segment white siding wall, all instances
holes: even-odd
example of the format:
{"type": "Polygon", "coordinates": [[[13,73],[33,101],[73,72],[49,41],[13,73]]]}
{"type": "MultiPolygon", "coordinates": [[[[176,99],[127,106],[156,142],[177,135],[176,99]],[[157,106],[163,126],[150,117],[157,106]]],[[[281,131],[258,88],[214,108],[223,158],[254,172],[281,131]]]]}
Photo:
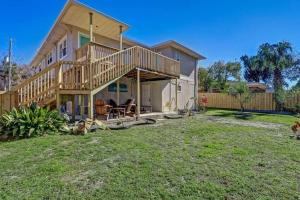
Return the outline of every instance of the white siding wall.
{"type": "MultiPolygon", "coordinates": [[[[190,108],[194,106],[194,102],[191,98],[195,97],[195,86],[197,87],[196,92],[198,87],[197,84],[197,80],[195,83],[195,73],[195,68],[197,65],[197,60],[194,58],[182,52],[170,47],[166,48],[157,50],[164,55],[180,61],[180,72],[181,70],[180,78],[178,82],[181,86],[181,92],[178,92],[178,107],[179,109],[183,109],[187,104],[189,108],[190,108]]],[[[175,93],[173,89],[171,90],[166,88],[170,88],[169,84],[163,86],[164,88],[162,92],[163,92],[163,103],[161,103],[165,106],[166,102],[170,101],[170,91],[175,93]]],[[[171,96],[173,95],[172,93],[171,96]]]]}

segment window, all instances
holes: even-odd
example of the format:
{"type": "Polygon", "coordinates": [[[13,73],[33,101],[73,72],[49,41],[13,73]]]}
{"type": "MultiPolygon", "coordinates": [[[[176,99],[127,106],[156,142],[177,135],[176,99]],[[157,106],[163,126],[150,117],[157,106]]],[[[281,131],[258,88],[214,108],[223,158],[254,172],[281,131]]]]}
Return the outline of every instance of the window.
{"type": "Polygon", "coordinates": [[[78,33],[78,47],[80,48],[86,44],[90,42],[90,37],[89,36],[82,33],[78,33]]]}
{"type": "Polygon", "coordinates": [[[177,88],[178,92],[181,92],[182,91],[182,87],[181,84],[178,83],[178,87],[177,88]]]}
{"type": "MultiPolygon", "coordinates": [[[[111,92],[117,92],[117,83],[113,83],[108,86],[108,91],[111,92]]],[[[121,93],[122,92],[128,92],[128,88],[126,84],[120,83],[119,88],[121,93]]]]}
{"type": "Polygon", "coordinates": [[[38,72],[40,72],[42,69],[42,62],[40,62],[37,67],[38,72]]]}
{"type": "Polygon", "coordinates": [[[47,65],[50,65],[52,63],[53,59],[53,56],[51,51],[47,56],[47,65]]]}
{"type": "Polygon", "coordinates": [[[59,58],[62,59],[67,55],[67,37],[65,36],[61,41],[59,44],[59,58]]]}
{"type": "Polygon", "coordinates": [[[174,55],[175,53],[174,58],[175,60],[180,61],[180,57],[179,52],[175,51],[174,55]]]}

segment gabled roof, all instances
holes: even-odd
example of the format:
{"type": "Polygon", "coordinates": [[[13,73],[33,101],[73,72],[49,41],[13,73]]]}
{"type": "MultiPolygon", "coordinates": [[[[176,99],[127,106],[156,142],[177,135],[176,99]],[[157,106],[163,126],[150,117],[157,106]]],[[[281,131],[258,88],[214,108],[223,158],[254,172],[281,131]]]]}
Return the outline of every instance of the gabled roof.
{"type": "Polygon", "coordinates": [[[147,45],[139,42],[135,40],[131,39],[128,38],[123,36],[123,42],[131,46],[139,46],[143,47],[147,49],[151,49],[152,48],[147,45]]]}
{"type": "Polygon", "coordinates": [[[68,0],[60,14],[44,40],[41,45],[33,59],[30,65],[33,65],[52,49],[54,45],[65,33],[65,26],[69,25],[78,27],[85,30],[89,30],[89,13],[93,13],[93,32],[100,35],[113,39],[117,39],[119,37],[120,25],[124,33],[129,27],[128,25],[115,19],[92,8],[77,1],[73,0],[68,0]]]}
{"type": "Polygon", "coordinates": [[[185,53],[199,60],[203,60],[206,59],[205,57],[198,53],[188,48],[177,42],[173,40],[168,40],[170,41],[165,41],[167,42],[160,43],[151,47],[153,49],[160,49],[168,47],[172,47],[176,49],[180,50],[185,53]]]}

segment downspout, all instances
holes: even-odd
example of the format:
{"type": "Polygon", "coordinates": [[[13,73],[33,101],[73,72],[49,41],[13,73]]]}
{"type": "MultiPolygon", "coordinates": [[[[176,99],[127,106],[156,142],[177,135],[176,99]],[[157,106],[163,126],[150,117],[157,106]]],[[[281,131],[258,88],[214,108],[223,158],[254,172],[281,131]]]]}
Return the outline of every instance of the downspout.
{"type": "Polygon", "coordinates": [[[194,110],[198,109],[197,108],[197,104],[198,100],[197,96],[198,98],[198,68],[197,66],[198,62],[196,59],[195,63],[195,67],[194,80],[194,110]]]}

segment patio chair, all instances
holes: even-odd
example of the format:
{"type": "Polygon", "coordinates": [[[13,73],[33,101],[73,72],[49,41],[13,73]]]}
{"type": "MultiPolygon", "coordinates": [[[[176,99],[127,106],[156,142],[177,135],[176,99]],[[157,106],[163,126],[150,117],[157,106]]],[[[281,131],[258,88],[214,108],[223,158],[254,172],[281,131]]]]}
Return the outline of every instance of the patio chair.
{"type": "Polygon", "coordinates": [[[114,108],[118,107],[117,103],[112,99],[109,100],[109,105],[113,107],[114,108]]]}
{"type": "Polygon", "coordinates": [[[133,99],[128,99],[125,103],[125,104],[120,105],[120,107],[125,108],[125,112],[124,115],[129,116],[134,116],[135,114],[136,105],[135,104],[135,99],[131,98],[133,99]]]}
{"type": "Polygon", "coordinates": [[[109,118],[112,106],[107,104],[106,103],[105,101],[101,99],[97,99],[95,103],[96,113],[97,117],[101,117],[103,119],[108,120],[109,118]]]}

